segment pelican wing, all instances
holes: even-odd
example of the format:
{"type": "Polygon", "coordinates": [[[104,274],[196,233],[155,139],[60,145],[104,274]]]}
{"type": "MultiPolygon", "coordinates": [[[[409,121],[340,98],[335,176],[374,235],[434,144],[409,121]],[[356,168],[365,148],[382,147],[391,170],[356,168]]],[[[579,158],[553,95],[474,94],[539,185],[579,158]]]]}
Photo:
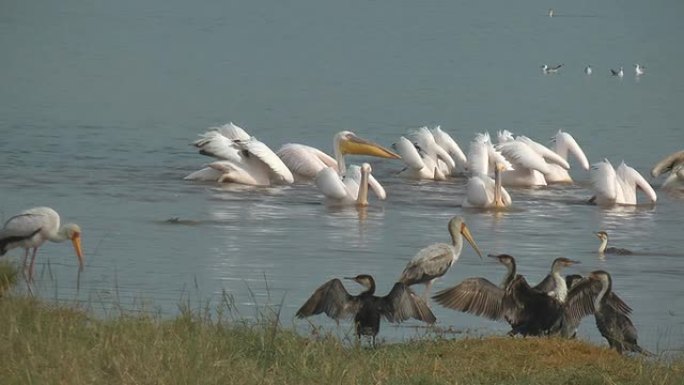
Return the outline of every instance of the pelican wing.
{"type": "Polygon", "coordinates": [[[467,163],[468,171],[473,175],[479,174],[484,175],[488,174],[489,160],[488,146],[481,135],[477,137],[470,144],[469,149],[469,153],[467,157],[467,163]]]}
{"type": "Polygon", "coordinates": [[[442,130],[440,126],[436,126],[438,127],[433,128],[431,132],[432,132],[435,142],[441,147],[446,150],[451,157],[455,163],[457,167],[463,168],[467,161],[466,155],[465,154],[455,140],[447,133],[442,130]]]}
{"type": "Polygon", "coordinates": [[[447,166],[449,170],[452,170],[455,166],[454,160],[448,152],[436,142],[432,132],[426,127],[422,127],[417,130],[413,131],[410,135],[413,140],[426,156],[431,157],[434,161],[435,165],[440,158],[447,166]]]}
{"type": "Polygon", "coordinates": [[[236,145],[235,141],[223,135],[217,131],[211,130],[199,135],[201,138],[197,140],[192,144],[199,149],[200,154],[210,156],[222,160],[241,161],[240,147],[236,145]]]}
{"type": "Polygon", "coordinates": [[[585,170],[589,170],[589,163],[587,158],[583,151],[576,141],[573,136],[568,133],[559,130],[554,139],[555,143],[555,150],[558,155],[565,159],[567,159],[568,152],[572,154],[577,160],[585,170]]]}
{"type": "Polygon", "coordinates": [[[412,318],[432,324],[436,321],[436,318],[422,298],[416,295],[412,290],[402,283],[397,282],[387,296],[381,298],[380,313],[390,322],[400,322],[412,318]]]}
{"type": "Polygon", "coordinates": [[[425,167],[425,165],[420,154],[417,149],[412,142],[403,136],[401,136],[398,142],[397,142],[392,146],[399,154],[408,167],[414,170],[420,170],[425,167]]]}
{"type": "MultiPolygon", "coordinates": [[[[225,160],[210,163],[208,167],[219,172],[219,175],[216,181],[222,183],[227,182],[258,186],[263,186],[270,185],[265,173],[258,175],[250,173],[247,169],[243,168],[242,166],[247,164],[225,160]]],[[[207,171],[204,175],[210,175],[207,171]]],[[[204,170],[200,170],[201,173],[204,170]]]]}
{"type": "Polygon", "coordinates": [[[231,122],[230,122],[222,126],[211,128],[227,138],[233,140],[246,140],[250,139],[250,136],[245,130],[231,122]]]}
{"type": "Polygon", "coordinates": [[[520,141],[508,141],[498,145],[497,148],[506,158],[509,161],[513,164],[515,169],[530,169],[537,170],[543,173],[547,173],[550,171],[549,166],[543,157],[527,144],[520,141]]]}
{"type": "MultiPolygon", "coordinates": [[[[466,196],[463,205],[467,207],[479,207],[483,208],[492,205],[494,200],[494,181],[489,177],[485,175],[480,176],[474,176],[469,178],[466,185],[466,196]]],[[[510,197],[508,197],[509,201],[510,197]]]]}
{"type": "Polygon", "coordinates": [[[618,193],[617,178],[615,170],[608,160],[604,160],[604,161],[593,164],[590,172],[592,184],[597,195],[604,197],[607,199],[613,200],[617,198],[618,193]]]}
{"type": "Polygon", "coordinates": [[[247,140],[238,142],[240,146],[262,162],[266,166],[268,167],[270,176],[278,182],[288,184],[293,183],[294,179],[293,175],[285,164],[268,146],[254,138],[247,140]]]}
{"type": "Polygon", "coordinates": [[[671,171],[675,166],[684,163],[684,150],[673,153],[660,161],[655,165],[651,171],[651,176],[656,177],[665,172],[671,171]]]}
{"type": "Polygon", "coordinates": [[[442,243],[437,243],[428,246],[419,251],[406,266],[398,281],[410,286],[417,283],[422,283],[437,277],[444,275],[454,261],[454,253],[453,246],[442,243]]]}
{"type": "Polygon", "coordinates": [[[223,173],[215,168],[210,167],[206,167],[200,170],[195,171],[184,177],[185,180],[208,181],[216,182],[220,178],[223,173]]]}
{"type": "Polygon", "coordinates": [[[531,147],[532,149],[544,158],[547,162],[554,163],[559,165],[567,170],[570,169],[568,162],[562,157],[553,151],[549,149],[545,146],[527,137],[523,136],[519,136],[515,139],[524,143],[531,147]]]}
{"type": "Polygon", "coordinates": [[[357,298],[348,293],[340,280],[335,278],[327,282],[320,286],[296,313],[297,318],[302,318],[317,314],[324,313],[335,320],[351,318],[358,311],[360,304],[357,298]]]}
{"type": "Polygon", "coordinates": [[[282,146],[277,152],[277,154],[286,166],[290,169],[292,173],[311,179],[315,178],[319,171],[327,167],[332,167],[337,172],[338,168],[336,160],[318,149],[306,145],[289,143],[282,146]]]}
{"type": "Polygon", "coordinates": [[[368,183],[370,188],[374,193],[380,200],[385,200],[387,196],[386,192],[384,188],[376,179],[371,173],[369,177],[368,183]]]}
{"type": "Polygon", "coordinates": [[[640,173],[633,168],[628,166],[623,162],[617,169],[616,173],[621,180],[630,186],[636,186],[642,190],[647,196],[651,202],[656,202],[657,196],[654,190],[651,186],[640,173]]]}
{"type": "Polygon", "coordinates": [[[504,303],[504,299],[505,291],[496,285],[484,278],[468,278],[455,286],[441,291],[435,294],[432,298],[442,306],[463,312],[485,317],[492,320],[503,320],[506,314],[504,303]]]}
{"type": "MultiPolygon", "coordinates": [[[[348,197],[351,199],[356,199],[349,190],[347,184],[345,184],[335,170],[329,167],[326,167],[319,172],[314,181],[319,190],[328,198],[340,200],[348,197]]],[[[357,193],[358,191],[358,181],[357,183],[357,193]]]]}

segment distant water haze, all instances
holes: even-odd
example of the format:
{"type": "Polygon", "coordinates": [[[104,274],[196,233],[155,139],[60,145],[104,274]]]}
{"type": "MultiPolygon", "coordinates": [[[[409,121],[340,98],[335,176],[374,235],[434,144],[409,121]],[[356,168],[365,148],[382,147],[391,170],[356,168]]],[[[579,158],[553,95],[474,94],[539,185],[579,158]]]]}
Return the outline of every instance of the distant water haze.
{"type": "MultiPolygon", "coordinates": [[[[351,157],[349,162],[369,161],[388,194],[386,202],[373,201],[366,211],[328,208],[311,184],[259,189],[187,182],[181,178],[210,161],[189,145],[205,128],[234,121],[274,149],[287,142],[307,143],[331,153],[333,134],[345,128],[388,147],[410,128],[439,124],[466,149],[475,132],[507,129],[545,143],[561,128],[573,134],[592,163],[607,158],[617,166],[622,159],[645,175],[661,157],[684,148],[684,99],[682,2],[671,0],[659,3],[628,0],[620,4],[583,1],[553,6],[554,16],[548,17],[549,3],[535,1],[490,3],[441,1],[388,3],[368,1],[330,3],[314,1],[278,2],[169,1],[64,2],[8,0],[0,4],[0,181],[0,217],[5,218],[30,206],[49,205],[82,227],[86,266],[76,291],[77,264],[68,245],[46,244],[37,256],[36,291],[44,298],[89,302],[97,309],[119,302],[132,307],[144,302],[172,317],[181,298],[217,301],[223,290],[235,296],[242,316],[252,317],[257,303],[283,304],[282,319],[306,331],[308,323],[292,320],[296,310],[317,287],[330,278],[365,273],[375,275],[380,295],[388,291],[410,258],[426,244],[449,241],[446,222],[455,214],[463,215],[483,253],[510,253],[518,258],[520,271],[534,283],[543,278],[555,257],[565,256],[582,262],[568,274],[604,269],[612,273],[615,289],[633,308],[641,345],[652,351],[682,349],[684,330],[682,224],[684,201],[663,193],[656,180],[657,205],[607,211],[584,203],[591,196],[588,174],[571,161],[575,185],[532,189],[508,189],[514,201],[511,211],[499,213],[462,210],[465,179],[420,184],[399,178],[402,162],[351,157]],[[631,249],[636,254],[598,259],[595,231],[608,230],[612,246],[631,249]],[[544,75],[539,67],[563,63],[557,74],[544,75]],[[634,77],[635,62],[648,67],[644,76],[634,77]],[[626,68],[622,80],[610,75],[610,68],[626,68]],[[583,74],[589,64],[593,75],[583,74]]],[[[505,268],[480,258],[467,244],[459,261],[433,288],[435,292],[473,275],[500,282],[505,268]]],[[[433,306],[439,326],[503,334],[507,326],[433,306]]],[[[383,327],[380,337],[396,341],[421,333],[408,328],[383,327]]],[[[602,341],[590,318],[581,327],[579,337],[602,341]]],[[[336,330],[333,322],[321,316],[311,320],[336,330]]],[[[23,252],[14,250],[9,258],[19,261],[23,252]]]]}

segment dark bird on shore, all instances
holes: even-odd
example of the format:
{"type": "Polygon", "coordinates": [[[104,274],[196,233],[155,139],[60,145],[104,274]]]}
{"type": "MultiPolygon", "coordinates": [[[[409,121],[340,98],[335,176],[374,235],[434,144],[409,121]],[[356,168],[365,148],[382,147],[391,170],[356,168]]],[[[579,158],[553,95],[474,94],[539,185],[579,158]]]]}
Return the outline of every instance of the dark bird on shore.
{"type": "Polygon", "coordinates": [[[337,321],[354,317],[357,337],[370,336],[372,341],[372,345],[375,346],[375,338],[379,331],[381,318],[384,317],[387,321],[398,323],[413,318],[432,324],[437,320],[425,302],[404,284],[400,282],[395,283],[389,294],[383,297],[374,296],[376,287],[373,276],[362,274],[355,277],[344,277],[353,280],[363,286],[365,290],[356,296],[349,294],[339,279],[333,279],[320,286],[297,312],[296,317],[302,318],[317,314],[324,313],[337,321]]]}
{"type": "MultiPolygon", "coordinates": [[[[515,260],[511,255],[503,254],[489,257],[496,258],[499,262],[507,266],[509,270],[501,287],[496,285],[484,278],[468,278],[457,285],[439,292],[432,298],[438,303],[446,307],[495,320],[505,320],[511,325],[512,329],[509,335],[521,334],[526,335],[544,335],[556,333],[560,328],[563,315],[563,303],[553,296],[544,291],[530,287],[525,278],[515,272],[515,260]]],[[[575,263],[564,258],[555,260],[553,269],[557,272],[564,266],[575,263]]],[[[555,283],[548,285],[558,292],[567,291],[559,288],[565,286],[565,282],[562,278],[562,283],[555,283]]],[[[545,286],[546,278],[540,285],[545,286]]]]}
{"type": "Polygon", "coordinates": [[[564,268],[580,263],[579,261],[573,260],[563,257],[559,257],[554,260],[549,273],[540,283],[533,287],[533,289],[541,291],[555,298],[562,303],[566,298],[570,287],[567,283],[565,278],[560,275],[560,271],[564,268]]]}
{"type": "Polygon", "coordinates": [[[608,272],[601,270],[591,272],[589,277],[576,285],[571,291],[576,291],[584,293],[584,295],[578,295],[568,298],[565,320],[569,323],[578,323],[580,319],[589,314],[594,314],[597,327],[604,338],[608,341],[609,345],[620,353],[627,351],[650,355],[652,354],[637,344],[637,331],[629,317],[631,310],[612,290],[612,278],[608,272]]]}
{"type": "Polygon", "coordinates": [[[605,254],[629,255],[633,254],[633,252],[627,249],[621,248],[611,247],[607,247],[608,240],[608,236],[607,232],[603,231],[599,231],[594,234],[602,241],[598,249],[598,253],[602,255],[605,254]]]}
{"type": "Polygon", "coordinates": [[[445,274],[452,265],[459,259],[463,246],[463,237],[467,240],[479,256],[483,257],[462,217],[456,215],[448,222],[448,230],[452,239],[452,244],[442,243],[438,243],[432,244],[422,249],[408,262],[398,281],[408,286],[416,284],[425,284],[424,299],[427,303],[427,296],[434,281],[445,274]]]}

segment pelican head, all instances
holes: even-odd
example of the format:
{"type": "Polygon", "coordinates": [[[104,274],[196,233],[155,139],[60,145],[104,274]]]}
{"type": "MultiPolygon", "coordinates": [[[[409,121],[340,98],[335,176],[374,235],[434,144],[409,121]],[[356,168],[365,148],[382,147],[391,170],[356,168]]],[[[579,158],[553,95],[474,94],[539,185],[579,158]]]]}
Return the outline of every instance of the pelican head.
{"type": "Polygon", "coordinates": [[[72,243],[77,257],[79,262],[79,269],[82,271],[84,267],[84,257],[81,246],[81,228],[76,224],[68,224],[63,226],[62,230],[65,235],[67,239],[70,239],[72,243]]]}
{"type": "Polygon", "coordinates": [[[374,291],[375,287],[375,285],[374,278],[371,276],[366,274],[362,274],[354,277],[343,277],[346,279],[353,280],[367,289],[367,291],[374,291]]]}
{"type": "Polygon", "coordinates": [[[482,258],[482,254],[475,242],[463,218],[459,216],[455,216],[449,221],[448,228],[454,242],[455,244],[459,233],[463,236],[470,244],[479,256],[482,258]]]}
{"type": "Polygon", "coordinates": [[[350,154],[375,156],[376,157],[395,159],[400,159],[399,155],[377,144],[359,137],[351,131],[341,131],[335,135],[334,140],[335,151],[339,151],[339,153],[343,155],[350,154]]]}

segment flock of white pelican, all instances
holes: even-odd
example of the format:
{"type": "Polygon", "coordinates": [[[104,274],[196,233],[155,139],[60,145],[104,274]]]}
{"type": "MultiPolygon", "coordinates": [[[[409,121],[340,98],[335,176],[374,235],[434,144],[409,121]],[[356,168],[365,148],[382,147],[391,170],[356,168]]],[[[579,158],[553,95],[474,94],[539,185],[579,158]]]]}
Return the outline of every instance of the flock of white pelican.
{"type": "MultiPolygon", "coordinates": [[[[421,127],[400,137],[392,146],[396,152],[360,137],[349,131],[341,131],[333,136],[333,157],[316,148],[301,144],[286,143],[276,153],[234,123],[212,128],[193,143],[200,153],[217,159],[205,167],[188,175],[184,179],[263,186],[312,181],[329,202],[345,205],[368,206],[368,192],[372,191],[381,201],[387,197],[386,191],[373,175],[370,164],[347,166],[345,155],[362,155],[401,160],[405,166],[398,174],[408,179],[425,180],[444,180],[450,177],[468,177],[462,207],[502,209],[511,206],[513,201],[506,187],[536,187],[559,183],[573,183],[570,173],[569,156],[573,158],[582,169],[589,171],[593,194],[589,202],[602,206],[637,205],[637,191],[642,191],[650,203],[656,203],[657,195],[647,180],[637,171],[623,162],[615,169],[607,159],[595,163],[591,166],[583,150],[571,134],[558,130],[550,148],[523,135],[516,135],[506,130],[497,132],[497,144],[493,143],[488,133],[480,133],[470,142],[467,156],[453,137],[439,127],[421,127]]],[[[653,177],[670,172],[662,186],[666,189],[684,189],[684,150],[669,156],[657,164],[651,172],[653,177]]]]}

